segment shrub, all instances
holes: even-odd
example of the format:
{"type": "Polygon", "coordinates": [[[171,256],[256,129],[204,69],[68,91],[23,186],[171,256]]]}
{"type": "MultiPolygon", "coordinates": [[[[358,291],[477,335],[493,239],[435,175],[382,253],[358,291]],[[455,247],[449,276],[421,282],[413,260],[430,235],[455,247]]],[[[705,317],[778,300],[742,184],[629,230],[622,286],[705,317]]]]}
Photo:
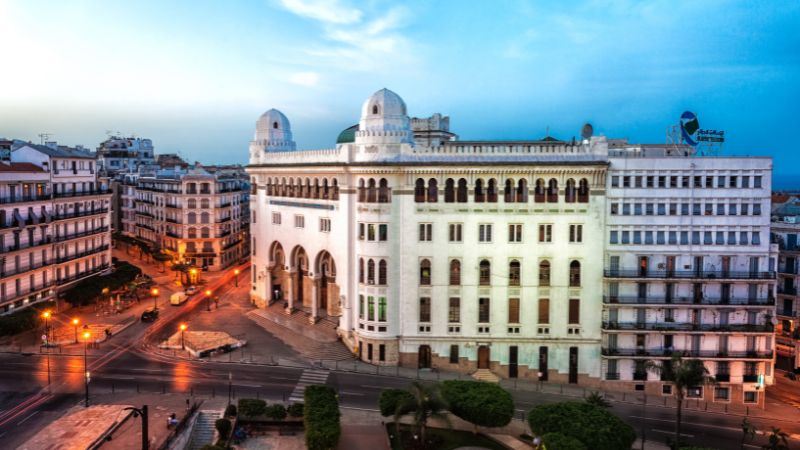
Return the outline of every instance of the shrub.
{"type": "Polygon", "coordinates": [[[588,448],[577,439],[558,433],[547,433],[542,438],[544,444],[548,450],[585,450],[588,448]]]}
{"type": "Polygon", "coordinates": [[[303,413],[304,405],[303,403],[294,403],[288,407],[287,410],[288,414],[293,417],[303,417],[303,413]]]}
{"type": "Polygon", "coordinates": [[[456,416],[477,426],[494,427],[504,426],[511,422],[514,412],[514,404],[511,394],[497,384],[475,381],[448,380],[443,382],[441,390],[443,398],[449,405],[449,410],[456,416]]]}
{"type": "Polygon", "coordinates": [[[337,396],[331,386],[313,385],[306,388],[304,396],[304,420],[306,445],[309,450],[331,450],[337,446],[341,432],[340,415],[337,396]]]}
{"type": "Polygon", "coordinates": [[[215,421],[215,427],[218,432],[220,436],[220,440],[226,440],[229,436],[232,428],[232,424],[229,420],[224,418],[220,418],[215,421]]]}
{"type": "Polygon", "coordinates": [[[286,408],[281,404],[274,404],[267,407],[264,414],[268,417],[272,419],[278,420],[282,420],[286,418],[287,414],[286,408]]]}
{"type": "Polygon", "coordinates": [[[604,398],[604,396],[598,392],[591,392],[591,394],[584,400],[588,403],[598,407],[605,408],[610,408],[611,406],[610,402],[604,398]]]}
{"type": "Polygon", "coordinates": [[[250,399],[244,398],[238,400],[238,411],[241,416],[253,417],[260,416],[264,414],[266,410],[266,403],[264,400],[256,399],[250,399]]]}
{"type": "Polygon", "coordinates": [[[42,311],[54,308],[55,302],[45,302],[34,306],[28,307],[8,315],[0,316],[0,336],[12,335],[27,331],[34,328],[42,322],[41,315],[42,311]]]}
{"type": "Polygon", "coordinates": [[[107,275],[99,276],[94,276],[81,281],[65,292],[64,296],[67,302],[74,306],[80,306],[94,303],[99,296],[101,296],[103,289],[107,288],[111,291],[124,287],[142,273],[141,269],[134,265],[123,261],[114,266],[114,272],[107,275]]]}
{"type": "Polygon", "coordinates": [[[229,404],[226,408],[225,413],[225,417],[233,417],[237,416],[237,409],[235,405],[231,404],[229,404]]]}
{"type": "Polygon", "coordinates": [[[528,420],[531,430],[538,435],[543,435],[555,432],[577,439],[585,446],[594,450],[614,450],[624,448],[630,448],[636,437],[634,430],[628,425],[605,409],[583,402],[562,402],[537,406],[531,410],[528,416],[528,420]]]}
{"type": "Polygon", "coordinates": [[[398,389],[384,389],[381,393],[379,399],[379,407],[381,415],[385,417],[394,416],[397,410],[398,405],[405,403],[406,404],[410,404],[413,400],[412,394],[406,390],[398,389]]]}
{"type": "Polygon", "coordinates": [[[200,450],[226,450],[224,446],[216,444],[207,444],[200,448],[200,450]]]}

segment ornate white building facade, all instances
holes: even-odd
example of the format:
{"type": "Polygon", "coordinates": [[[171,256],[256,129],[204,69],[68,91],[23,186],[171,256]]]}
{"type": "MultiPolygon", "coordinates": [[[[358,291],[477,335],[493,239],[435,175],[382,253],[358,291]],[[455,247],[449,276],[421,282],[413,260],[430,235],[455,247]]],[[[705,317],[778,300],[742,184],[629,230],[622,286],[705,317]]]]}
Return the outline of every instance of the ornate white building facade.
{"type": "MultiPolygon", "coordinates": [[[[427,119],[409,118],[404,100],[385,88],[364,101],[359,124],[342,132],[334,149],[297,150],[287,117],[273,109],[260,116],[250,148],[252,261],[252,299],[260,306],[279,299],[291,310],[304,309],[313,323],[326,315],[338,320],[338,333],[362,360],[376,364],[439,368],[469,372],[488,369],[500,376],[589,385],[609,384],[628,389],[630,383],[661,392],[663,383],[644,383],[634,377],[637,357],[621,360],[609,354],[610,342],[621,348],[629,340],[611,325],[629,321],[627,304],[612,304],[610,291],[628,294],[629,280],[609,271],[612,260],[620,270],[639,263],[639,254],[688,253],[677,244],[611,241],[612,232],[642,233],[654,217],[630,218],[612,212],[609,196],[624,198],[630,193],[613,186],[611,172],[631,170],[638,176],[691,172],[697,163],[706,168],[726,166],[739,176],[739,160],[695,158],[688,148],[634,145],[597,136],[567,143],[549,137],[533,141],[459,141],[449,129],[449,118],[437,114],[427,119]]],[[[704,241],[692,248],[709,257],[702,262],[718,267],[717,254],[737,255],[730,271],[751,270],[749,257],[759,257],[756,295],[771,296],[774,257],[765,234],[760,242],[702,250],[704,241]]],[[[771,160],[745,158],[747,177],[760,177],[761,188],[707,193],[713,198],[726,195],[741,203],[768,198],[771,160]]],[[[731,232],[762,230],[761,216],[750,215],[744,224],[729,216],[731,232]]],[[[757,311],[756,320],[765,320],[774,303],[734,307],[728,311],[757,311]]],[[[664,218],[662,232],[684,231],[682,218],[664,218]]],[[[631,193],[643,198],[686,194],[668,190],[631,193]]],[[[771,351],[771,343],[761,333],[755,343],[761,356],[771,351]]],[[[645,329],[653,346],[661,332],[645,329]]],[[[735,295],[753,288],[737,281],[735,295]]],[[[772,359],[757,359],[763,372],[772,359]]],[[[740,346],[739,337],[730,339],[732,349],[740,346]]],[[[734,363],[730,373],[744,373],[734,363]]],[[[741,320],[732,314],[730,324],[741,320]]]]}

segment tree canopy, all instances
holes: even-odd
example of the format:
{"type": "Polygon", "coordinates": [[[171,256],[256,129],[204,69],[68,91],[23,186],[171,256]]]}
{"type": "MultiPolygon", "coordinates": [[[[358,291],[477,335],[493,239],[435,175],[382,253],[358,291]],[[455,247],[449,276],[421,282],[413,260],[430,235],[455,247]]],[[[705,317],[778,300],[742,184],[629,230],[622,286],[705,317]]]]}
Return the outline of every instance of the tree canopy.
{"type": "Polygon", "coordinates": [[[578,440],[585,446],[594,450],[613,450],[630,448],[636,438],[634,430],[626,423],[603,408],[584,402],[562,402],[536,406],[531,410],[528,416],[528,420],[531,430],[538,435],[545,435],[549,433],[559,433],[578,440]]]}
{"type": "Polygon", "coordinates": [[[478,381],[447,380],[442,383],[442,394],[445,400],[449,405],[449,410],[458,417],[478,426],[493,427],[498,427],[507,425],[513,417],[514,411],[514,404],[511,394],[497,384],[478,381]]]}

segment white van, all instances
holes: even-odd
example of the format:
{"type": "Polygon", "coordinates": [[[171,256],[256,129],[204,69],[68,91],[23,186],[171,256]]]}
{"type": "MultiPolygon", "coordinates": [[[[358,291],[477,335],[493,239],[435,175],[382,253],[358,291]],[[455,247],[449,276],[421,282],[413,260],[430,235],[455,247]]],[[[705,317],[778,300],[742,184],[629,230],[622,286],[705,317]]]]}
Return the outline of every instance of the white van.
{"type": "Polygon", "coordinates": [[[173,305],[180,305],[186,301],[188,297],[187,296],[184,292],[179,292],[172,294],[170,298],[170,304],[173,305]]]}

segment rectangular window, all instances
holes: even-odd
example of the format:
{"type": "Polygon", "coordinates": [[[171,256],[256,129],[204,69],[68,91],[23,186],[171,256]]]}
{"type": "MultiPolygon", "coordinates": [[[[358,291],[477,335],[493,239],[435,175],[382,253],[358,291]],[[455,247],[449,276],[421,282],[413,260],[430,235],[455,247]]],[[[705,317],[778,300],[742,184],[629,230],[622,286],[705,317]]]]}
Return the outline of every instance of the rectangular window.
{"type": "Polygon", "coordinates": [[[376,239],[376,235],[375,224],[368,224],[367,227],[367,240],[370,241],[375,241],[376,239]]]}
{"type": "Polygon", "coordinates": [[[623,215],[630,215],[630,204],[628,203],[623,203],[623,215]]]}
{"type": "Polygon", "coordinates": [[[569,301],[568,324],[580,324],[580,299],[570,299],[569,301]]]}
{"type": "Polygon", "coordinates": [[[701,215],[701,204],[699,203],[693,203],[692,208],[692,215],[698,216],[701,215]]]}
{"type": "Polygon", "coordinates": [[[641,176],[635,176],[634,179],[634,187],[639,188],[643,187],[642,186],[643,177],[641,176]]]}
{"type": "Polygon", "coordinates": [[[459,360],[459,346],[457,345],[451,345],[450,347],[450,351],[449,362],[452,364],[458,364],[459,360]]]}
{"type": "Polygon", "coordinates": [[[654,204],[652,203],[647,203],[645,206],[645,215],[654,215],[654,204]]]}
{"type": "Polygon", "coordinates": [[[508,313],[508,324],[516,324],[520,323],[520,302],[519,298],[509,298],[508,313]]]}
{"type": "Polygon", "coordinates": [[[617,244],[619,243],[618,238],[618,231],[612,230],[610,233],[609,243],[612,244],[617,244]]]}
{"type": "Polygon", "coordinates": [[[450,223],[449,226],[449,242],[462,242],[462,223],[450,223]]]}
{"type": "Polygon", "coordinates": [[[377,320],[380,322],[384,322],[387,320],[386,301],[386,297],[379,297],[378,306],[378,316],[377,320]]]}
{"type": "Polygon", "coordinates": [[[657,207],[657,214],[660,215],[666,215],[666,204],[664,203],[659,203],[657,207]]]}
{"type": "Polygon", "coordinates": [[[729,215],[737,215],[737,205],[733,203],[732,202],[729,206],[729,215]]]}
{"type": "Polygon", "coordinates": [[[281,214],[277,212],[273,212],[272,215],[272,224],[280,225],[281,223],[281,214]]]}
{"type": "Polygon", "coordinates": [[[762,186],[762,176],[754,176],[754,180],[753,187],[756,188],[761,188],[762,186]]]}
{"type": "Polygon", "coordinates": [[[423,323],[427,323],[431,321],[431,301],[429,297],[421,297],[419,301],[419,322],[423,323]]]}
{"type": "Polygon", "coordinates": [[[378,237],[379,241],[387,241],[388,239],[388,225],[386,224],[379,224],[378,229],[378,237]]]}
{"type": "Polygon", "coordinates": [[[694,187],[698,188],[702,188],[703,187],[702,176],[694,176],[694,187]]]}
{"type": "Polygon", "coordinates": [[[630,176],[623,176],[623,187],[627,188],[630,187],[630,176]]]}
{"type": "Polygon", "coordinates": [[[545,242],[547,243],[552,242],[552,224],[539,224],[539,242],[545,242]]]}
{"type": "Polygon", "coordinates": [[[509,224],[508,229],[509,234],[508,237],[508,241],[511,243],[518,243],[522,242],[522,224],[509,224]]]}
{"type": "Polygon", "coordinates": [[[610,214],[613,215],[618,215],[619,213],[619,204],[617,203],[611,203],[610,208],[610,214]]]}
{"type": "Polygon", "coordinates": [[[582,236],[583,224],[569,224],[569,243],[582,243],[582,236]]]}
{"type": "Polygon", "coordinates": [[[331,230],[331,222],[330,218],[320,218],[320,231],[323,232],[330,232],[331,230]]]}
{"type": "Polygon", "coordinates": [[[676,245],[678,243],[677,236],[677,232],[675,231],[669,231],[668,234],[668,244],[672,245],[676,245]]]}
{"type": "Polygon", "coordinates": [[[740,214],[740,215],[747,216],[749,213],[749,204],[745,203],[741,205],[740,214]]]}
{"type": "Polygon", "coordinates": [[[448,316],[448,323],[460,323],[460,298],[456,297],[449,297],[448,316]]]}
{"type": "Polygon", "coordinates": [[[737,183],[738,177],[736,176],[730,176],[729,179],[729,187],[732,188],[737,188],[737,183]]]}
{"type": "Polygon", "coordinates": [[[725,241],[724,236],[724,232],[720,231],[717,231],[716,234],[715,244],[718,245],[724,245],[725,241]]]}
{"type": "Polygon", "coordinates": [[[490,319],[490,298],[479,298],[478,323],[488,323],[490,319]]]}
{"type": "Polygon", "coordinates": [[[375,319],[374,297],[372,296],[368,296],[368,300],[367,319],[371,321],[375,319]]]}
{"type": "Polygon", "coordinates": [[[302,215],[295,215],[294,218],[294,226],[297,228],[304,228],[304,216],[302,215]]]}
{"type": "Polygon", "coordinates": [[[645,231],[645,244],[650,245],[651,245],[654,243],[653,236],[653,232],[651,231],[645,231]]]}
{"type": "Polygon", "coordinates": [[[687,216],[688,214],[689,216],[689,204],[687,203],[681,203],[681,215],[687,216]]]}
{"type": "Polygon", "coordinates": [[[364,223],[359,223],[358,226],[358,239],[360,240],[364,240],[365,238],[365,228],[366,228],[364,223]]]}
{"type": "Polygon", "coordinates": [[[698,231],[692,231],[692,244],[695,245],[699,245],[700,243],[700,232],[698,231]]]}
{"type": "Polygon", "coordinates": [[[538,324],[550,324],[549,317],[549,299],[545,298],[540,298],[538,304],[538,324]]]}
{"type": "Polygon", "coordinates": [[[614,187],[619,187],[619,176],[615,176],[617,175],[611,177],[611,186],[614,187]]]}
{"type": "Polygon", "coordinates": [[[359,295],[359,318],[364,320],[365,316],[365,299],[363,295],[359,295]]]}
{"type": "Polygon", "coordinates": [[[740,234],[739,244],[742,245],[747,245],[748,243],[748,232],[744,231],[743,230],[740,234]]]}
{"type": "Polygon", "coordinates": [[[717,187],[720,188],[724,188],[725,186],[725,176],[718,176],[718,180],[717,187]]]}
{"type": "Polygon", "coordinates": [[[656,234],[656,244],[660,245],[664,245],[666,243],[665,240],[665,232],[663,231],[657,231],[656,234]]]}
{"type": "Polygon", "coordinates": [[[759,203],[754,203],[753,206],[752,214],[757,216],[761,215],[761,204],[759,203]]]}
{"type": "Polygon", "coordinates": [[[755,245],[760,245],[760,233],[756,232],[753,232],[751,233],[752,237],[752,244],[755,245]]]}
{"type": "Polygon", "coordinates": [[[419,230],[418,239],[421,242],[428,242],[432,241],[432,223],[420,223],[418,227],[419,230]]]}
{"type": "Polygon", "coordinates": [[[688,176],[682,176],[681,181],[681,187],[685,188],[689,188],[690,186],[690,177],[688,176]]]}
{"type": "Polygon", "coordinates": [[[716,214],[719,215],[725,215],[725,204],[723,203],[718,203],[717,206],[717,210],[716,214]]]}
{"type": "Polygon", "coordinates": [[[479,224],[479,242],[488,243],[492,242],[492,224],[479,224]]]}
{"type": "Polygon", "coordinates": [[[678,204],[676,203],[670,203],[669,208],[669,215],[673,216],[678,214],[678,204]]]}
{"type": "Polygon", "coordinates": [[[689,243],[689,235],[688,231],[681,231],[680,234],[680,244],[683,245],[688,245],[689,243]]]}
{"type": "Polygon", "coordinates": [[[624,230],[621,234],[621,243],[624,244],[629,244],[630,242],[630,231],[624,230]]]}
{"type": "Polygon", "coordinates": [[[661,188],[666,188],[666,176],[658,176],[658,187],[661,188]]]}
{"type": "Polygon", "coordinates": [[[750,186],[750,177],[748,176],[742,176],[742,180],[741,187],[744,188],[749,188],[750,186]]]}
{"type": "Polygon", "coordinates": [[[704,215],[713,215],[713,204],[711,203],[707,203],[703,206],[705,206],[704,211],[704,215]]]}
{"type": "Polygon", "coordinates": [[[640,203],[635,203],[634,206],[634,215],[638,215],[636,216],[642,215],[642,204],[640,203]]]}
{"type": "Polygon", "coordinates": [[[729,231],[728,233],[728,237],[727,244],[730,245],[735,245],[736,243],[736,232],[734,231],[729,231]]]}
{"type": "Polygon", "coordinates": [[[633,243],[636,244],[640,244],[642,243],[641,236],[641,231],[637,230],[636,229],[633,233],[633,243]]]}

